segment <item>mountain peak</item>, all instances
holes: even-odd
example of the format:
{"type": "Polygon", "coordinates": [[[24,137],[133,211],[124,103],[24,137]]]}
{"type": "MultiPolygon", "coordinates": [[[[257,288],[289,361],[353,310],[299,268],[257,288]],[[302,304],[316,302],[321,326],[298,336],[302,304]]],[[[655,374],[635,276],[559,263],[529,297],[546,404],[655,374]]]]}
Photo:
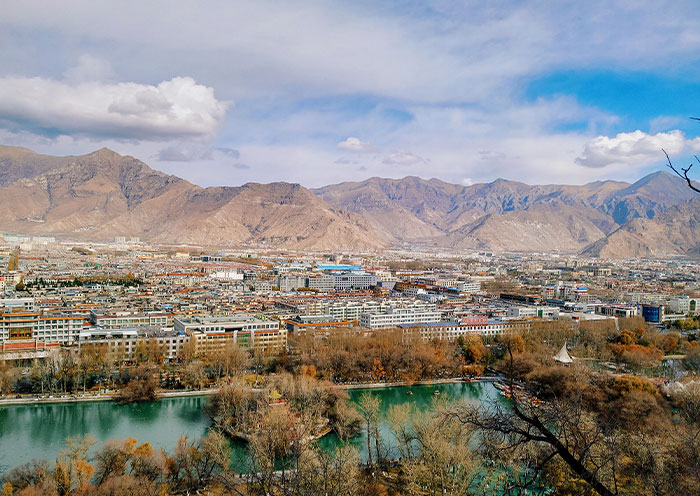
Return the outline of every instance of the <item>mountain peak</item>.
{"type": "Polygon", "coordinates": [[[633,184],[647,184],[655,180],[676,180],[677,177],[665,170],[658,170],[648,174],[637,181],[633,184]]]}
{"type": "Polygon", "coordinates": [[[90,157],[102,157],[115,158],[120,157],[118,158],[124,157],[116,152],[106,147],[104,147],[86,155],[90,157]]]}
{"type": "Polygon", "coordinates": [[[668,198],[677,197],[679,202],[691,199],[696,195],[688,188],[684,180],[664,170],[657,170],[643,177],[626,188],[620,190],[619,195],[634,195],[638,196],[643,195],[661,195],[668,198]]]}

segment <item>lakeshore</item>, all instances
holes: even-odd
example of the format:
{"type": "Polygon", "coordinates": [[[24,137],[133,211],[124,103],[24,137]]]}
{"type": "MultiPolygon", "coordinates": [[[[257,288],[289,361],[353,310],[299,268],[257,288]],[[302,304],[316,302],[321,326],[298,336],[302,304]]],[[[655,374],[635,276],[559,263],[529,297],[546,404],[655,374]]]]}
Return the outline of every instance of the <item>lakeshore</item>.
{"type": "MultiPolygon", "coordinates": [[[[115,401],[116,390],[108,393],[96,394],[84,394],[57,396],[47,396],[25,395],[20,398],[0,398],[0,408],[4,405],[45,404],[62,403],[115,401]]],[[[499,379],[495,376],[485,376],[472,379],[456,378],[451,378],[415,381],[405,381],[383,382],[348,384],[333,384],[333,388],[349,390],[382,388],[445,384],[454,383],[493,382],[499,379]]],[[[215,394],[221,389],[218,387],[205,389],[180,391],[171,391],[167,390],[158,392],[158,399],[197,396],[206,396],[215,394]]]]}
{"type": "MultiPolygon", "coordinates": [[[[65,445],[66,438],[88,434],[98,442],[133,437],[141,442],[147,441],[157,449],[173,450],[180,436],[185,435],[191,439],[197,439],[205,435],[212,424],[203,410],[208,395],[197,391],[182,395],[164,397],[158,401],[122,405],[112,401],[80,401],[49,403],[6,404],[0,407],[0,445],[14,447],[2,454],[0,465],[8,469],[37,458],[52,460],[65,445]]],[[[418,409],[427,409],[435,397],[434,390],[440,391],[440,397],[473,402],[497,401],[501,398],[489,381],[467,383],[460,381],[447,382],[441,379],[441,383],[380,387],[349,388],[350,401],[355,403],[363,392],[370,389],[381,398],[383,416],[392,405],[411,401],[418,409]]],[[[233,443],[232,458],[235,466],[239,466],[245,461],[246,453],[244,443],[233,443]]],[[[318,441],[323,448],[331,449],[338,444],[337,436],[331,432],[318,441]]],[[[391,447],[395,441],[387,422],[380,427],[382,439],[391,447]]],[[[351,439],[351,443],[360,451],[362,459],[366,458],[363,433],[351,439]]]]}

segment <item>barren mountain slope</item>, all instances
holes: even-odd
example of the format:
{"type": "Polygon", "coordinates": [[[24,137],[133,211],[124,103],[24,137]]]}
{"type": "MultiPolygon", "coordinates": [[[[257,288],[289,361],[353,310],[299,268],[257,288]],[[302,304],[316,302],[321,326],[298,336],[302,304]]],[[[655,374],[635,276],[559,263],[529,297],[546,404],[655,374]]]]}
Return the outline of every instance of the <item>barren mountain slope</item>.
{"type": "Polygon", "coordinates": [[[153,242],[259,246],[327,250],[375,250],[397,244],[486,249],[496,251],[533,251],[584,252],[604,256],[632,256],[639,254],[696,252],[700,243],[692,229],[676,220],[678,216],[697,219],[697,201],[680,206],[694,195],[680,179],[665,172],[653,173],[632,184],[614,181],[599,181],[579,186],[553,185],[532,185],[500,179],[487,184],[463,186],[413,177],[398,179],[372,178],[361,182],[333,185],[311,191],[297,184],[279,183],[202,188],[177,177],[155,171],[137,159],[104,149],[84,156],[52,157],[15,147],[0,147],[0,231],[32,234],[52,234],[92,240],[107,240],[117,236],[138,236],[153,242]]]}
{"type": "Polygon", "coordinates": [[[637,218],[630,220],[614,232],[585,248],[582,253],[589,256],[595,256],[605,258],[629,258],[653,255],[682,254],[697,254],[697,250],[700,243],[700,198],[696,198],[681,205],[667,209],[653,219],[637,218]]]}
{"type": "MultiPolygon", "coordinates": [[[[22,178],[0,189],[0,228],[7,232],[64,235],[94,240],[104,240],[120,236],[136,236],[155,241],[237,245],[246,244],[305,249],[372,250],[385,246],[359,216],[333,208],[299,185],[276,183],[267,185],[251,184],[236,188],[202,188],[181,179],[151,169],[143,162],[104,149],[86,156],[68,157],[57,167],[31,178],[22,178]]],[[[31,158],[32,151],[21,152],[31,158]]]]}
{"type": "Polygon", "coordinates": [[[526,210],[512,211],[500,214],[488,214],[471,224],[463,226],[449,234],[444,241],[447,247],[485,249],[497,251],[530,251],[574,253],[605,235],[596,225],[604,220],[604,215],[593,209],[585,209],[563,206],[536,205],[526,210]]]}

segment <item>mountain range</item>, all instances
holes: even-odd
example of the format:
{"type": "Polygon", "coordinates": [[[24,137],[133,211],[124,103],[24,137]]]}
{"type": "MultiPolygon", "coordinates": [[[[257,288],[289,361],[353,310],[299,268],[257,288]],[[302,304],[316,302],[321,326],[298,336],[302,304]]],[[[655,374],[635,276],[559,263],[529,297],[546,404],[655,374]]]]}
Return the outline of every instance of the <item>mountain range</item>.
{"type": "Polygon", "coordinates": [[[0,231],[12,233],[47,234],[94,241],[110,240],[117,236],[136,236],[155,243],[255,247],[329,251],[375,251],[395,246],[467,250],[579,253],[591,256],[618,258],[670,254],[700,255],[700,198],[679,178],[664,171],[655,172],[632,184],[618,181],[598,181],[580,186],[560,185],[532,185],[500,179],[490,183],[464,186],[414,177],[399,179],[371,178],[361,182],[342,183],[311,190],[296,184],[278,182],[267,184],[249,183],[239,187],[201,187],[155,170],[135,158],[104,149],[82,156],[58,157],[38,154],[25,148],[0,146],[0,231]]]}

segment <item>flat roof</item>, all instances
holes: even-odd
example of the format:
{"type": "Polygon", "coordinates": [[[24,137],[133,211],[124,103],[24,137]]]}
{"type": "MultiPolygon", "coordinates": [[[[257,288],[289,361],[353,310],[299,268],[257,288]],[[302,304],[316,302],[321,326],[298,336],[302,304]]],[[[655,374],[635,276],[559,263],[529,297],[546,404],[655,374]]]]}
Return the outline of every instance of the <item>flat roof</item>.
{"type": "MultiPolygon", "coordinates": [[[[397,326],[402,327],[444,327],[448,326],[461,327],[474,327],[479,326],[485,324],[482,322],[473,322],[462,323],[458,321],[445,321],[441,322],[430,322],[432,323],[423,322],[400,324],[397,326]]],[[[509,321],[500,320],[496,319],[489,319],[486,323],[487,325],[494,324],[503,324],[509,322],[509,321]]]]}
{"type": "Polygon", "coordinates": [[[348,265],[318,265],[316,266],[318,269],[325,270],[358,270],[362,268],[362,266],[348,265]]]}

